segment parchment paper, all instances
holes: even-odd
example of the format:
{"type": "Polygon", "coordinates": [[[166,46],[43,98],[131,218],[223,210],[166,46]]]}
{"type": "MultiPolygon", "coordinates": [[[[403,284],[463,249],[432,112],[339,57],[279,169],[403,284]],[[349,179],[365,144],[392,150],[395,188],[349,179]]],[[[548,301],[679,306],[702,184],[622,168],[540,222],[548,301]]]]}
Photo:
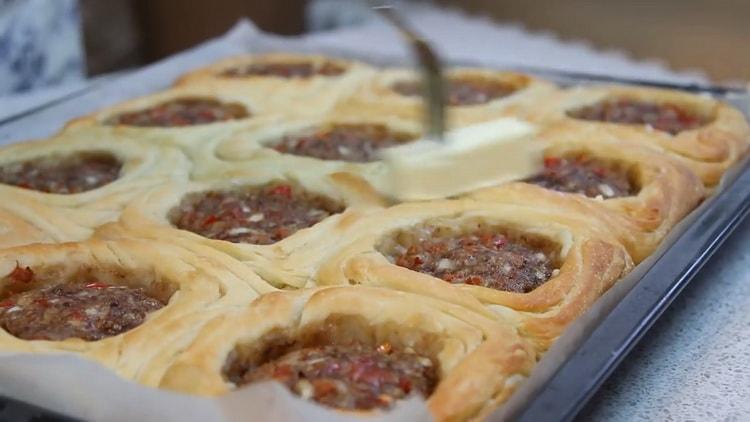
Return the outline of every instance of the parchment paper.
{"type": "MultiPolygon", "coordinates": [[[[0,354],[0,395],[20,400],[67,415],[86,420],[101,421],[141,421],[145,422],[182,421],[231,421],[254,420],[292,421],[303,420],[333,422],[351,420],[352,416],[344,415],[298,398],[276,383],[265,383],[248,386],[216,399],[197,397],[149,388],[120,378],[104,367],[73,355],[50,355],[0,354]]],[[[388,420],[409,421],[430,420],[422,400],[401,401],[387,416],[388,420]]],[[[383,416],[361,418],[376,421],[385,420],[383,416]]]]}

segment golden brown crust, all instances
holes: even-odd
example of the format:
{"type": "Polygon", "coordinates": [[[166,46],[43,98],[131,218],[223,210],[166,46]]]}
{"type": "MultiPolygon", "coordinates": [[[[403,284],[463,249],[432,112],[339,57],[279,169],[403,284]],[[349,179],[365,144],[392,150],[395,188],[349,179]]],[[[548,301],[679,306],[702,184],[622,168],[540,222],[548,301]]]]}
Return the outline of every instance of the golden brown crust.
{"type": "Polygon", "coordinates": [[[495,399],[508,396],[529,372],[535,359],[533,351],[517,335],[514,328],[503,321],[493,321],[458,306],[416,295],[371,287],[334,287],[268,294],[253,302],[249,307],[216,318],[208,323],[194,341],[166,372],[160,384],[162,388],[203,395],[218,395],[236,388],[222,376],[222,369],[235,346],[261,343],[271,333],[291,340],[300,339],[322,328],[333,334],[325,342],[349,342],[353,340],[375,344],[387,341],[395,347],[411,347],[424,353],[424,339],[431,339],[432,353],[439,363],[441,381],[427,403],[437,420],[464,420],[495,404],[495,399]],[[349,320],[366,320],[367,327],[346,328],[349,320]]]}
{"type": "MultiPolygon", "coordinates": [[[[456,68],[447,72],[447,77],[478,79],[506,83],[517,88],[515,92],[483,104],[448,107],[447,114],[448,122],[451,127],[459,127],[491,120],[505,116],[514,116],[524,118],[539,108],[539,102],[556,91],[556,87],[549,82],[523,74],[511,72],[471,68],[456,68]]],[[[341,114],[358,116],[372,112],[391,115],[422,122],[422,103],[419,97],[401,95],[393,90],[393,84],[403,81],[413,81],[416,73],[405,69],[385,69],[366,82],[349,98],[341,102],[337,107],[336,112],[341,114]]]]}
{"type": "Polygon", "coordinates": [[[649,145],[672,155],[680,160],[699,176],[706,186],[715,186],[725,171],[747,153],[750,142],[750,128],[742,113],[730,106],[709,97],[690,94],[682,92],[651,88],[614,85],[610,86],[573,88],[559,92],[534,119],[539,122],[562,126],[569,130],[583,130],[592,128],[596,130],[608,132],[622,140],[649,145]],[[618,124],[583,120],[570,117],[566,113],[577,108],[591,105],[603,100],[618,98],[661,104],[672,104],[707,119],[707,123],[696,129],[683,131],[673,135],[642,125],[618,124]]]}
{"type": "Polygon", "coordinates": [[[14,230],[5,231],[0,246],[16,246],[36,241],[53,242],[74,241],[87,239],[96,227],[107,222],[116,220],[126,204],[155,186],[173,180],[183,180],[187,178],[189,163],[181,152],[160,146],[144,146],[116,137],[99,137],[89,133],[82,133],[75,136],[61,135],[45,140],[19,143],[0,149],[0,166],[42,158],[53,158],[82,153],[107,153],[115,157],[122,165],[116,180],[95,189],[73,194],[59,194],[42,192],[10,185],[0,184],[0,195],[6,199],[0,207],[17,218],[18,226],[13,222],[14,230]],[[28,230],[36,231],[37,235],[31,235],[28,230]],[[23,225],[28,225],[28,229],[23,229],[23,225]]]}
{"type": "Polygon", "coordinates": [[[271,125],[284,119],[293,109],[287,104],[266,101],[262,95],[240,89],[222,92],[208,82],[206,83],[172,88],[158,93],[133,99],[69,121],[61,132],[69,138],[82,137],[106,139],[110,138],[127,140],[129,144],[141,143],[147,146],[157,145],[180,148],[192,161],[199,161],[201,156],[213,153],[212,149],[216,142],[230,136],[237,131],[261,125],[271,125]],[[134,126],[123,124],[114,124],[109,120],[124,113],[139,112],[172,101],[195,98],[242,106],[249,113],[246,117],[201,124],[169,127],[149,126],[134,126]]]}
{"type": "Polygon", "coordinates": [[[285,112],[293,112],[299,115],[319,115],[328,111],[340,100],[350,95],[365,80],[371,77],[375,70],[368,65],[352,60],[332,58],[318,55],[310,55],[283,53],[271,53],[267,54],[237,56],[222,60],[206,67],[189,72],[179,78],[175,84],[176,87],[201,86],[210,86],[216,94],[239,92],[262,100],[264,107],[285,112]],[[316,74],[309,77],[298,77],[292,78],[262,75],[231,77],[221,76],[222,72],[233,68],[251,65],[278,64],[303,64],[308,62],[314,66],[322,66],[328,63],[340,68],[342,73],[334,75],[324,75],[316,74]]]}
{"type": "Polygon", "coordinates": [[[143,324],[119,335],[96,341],[73,339],[59,341],[21,340],[0,329],[0,348],[7,351],[52,353],[59,352],[73,352],[94,360],[110,368],[122,376],[151,385],[166,368],[164,366],[205,320],[206,315],[211,315],[225,307],[245,303],[274,289],[249,273],[241,279],[219,266],[213,265],[210,257],[200,257],[173,245],[151,241],[126,240],[114,241],[91,240],[86,242],[49,245],[32,245],[0,250],[0,295],[19,289],[18,282],[7,276],[17,268],[30,268],[38,282],[21,286],[24,290],[39,285],[53,285],[62,282],[82,282],[89,277],[108,284],[133,286],[159,291],[168,302],[165,307],[150,314],[143,324]]]}
{"type": "MultiPolygon", "coordinates": [[[[0,246],[7,247],[18,246],[22,244],[33,243],[50,243],[56,241],[54,235],[39,227],[25,219],[21,215],[5,209],[0,209],[0,246]]],[[[28,211],[24,208],[24,213],[28,211]]]]}
{"type": "Polygon", "coordinates": [[[213,144],[210,152],[206,151],[196,163],[193,173],[197,178],[214,177],[224,174],[230,174],[251,167],[250,163],[262,163],[269,167],[290,169],[302,173],[310,173],[314,175],[324,173],[351,173],[370,181],[382,172],[382,165],[379,161],[369,162],[350,162],[338,160],[325,160],[279,152],[271,147],[283,137],[305,133],[319,131],[342,126],[376,126],[403,137],[418,139],[421,135],[421,126],[418,122],[372,111],[362,115],[350,115],[334,111],[323,115],[314,117],[306,116],[290,116],[273,124],[256,125],[237,131],[213,144]]]}
{"type": "Polygon", "coordinates": [[[527,183],[519,182],[477,191],[468,196],[481,200],[542,206],[548,208],[569,207],[571,213],[578,213],[604,222],[627,248],[636,263],[641,261],[653,252],[667,233],[703,200],[707,193],[698,178],[680,161],[638,144],[620,141],[617,136],[594,127],[575,130],[552,126],[539,135],[540,141],[546,142],[545,157],[561,157],[580,154],[625,166],[639,189],[636,195],[608,199],[587,197],[581,194],[557,192],[527,183]]]}
{"type": "Polygon", "coordinates": [[[273,165],[265,166],[258,164],[254,170],[234,174],[230,177],[208,179],[192,182],[177,182],[161,186],[134,200],[123,212],[118,223],[119,229],[108,227],[100,231],[99,236],[109,237],[130,236],[153,239],[170,238],[188,248],[198,248],[203,245],[252,263],[254,269],[270,282],[279,286],[304,287],[309,281],[310,266],[315,267],[326,256],[326,252],[342,241],[352,225],[368,213],[379,210],[384,205],[381,198],[362,180],[348,173],[316,174],[303,168],[296,171],[273,165]],[[301,230],[275,243],[268,245],[257,245],[209,239],[188,231],[175,228],[169,220],[168,214],[189,193],[244,187],[262,186],[272,182],[291,183],[310,193],[319,194],[345,205],[345,210],[341,213],[332,215],[312,226],[301,230]]]}
{"type": "Polygon", "coordinates": [[[178,77],[174,85],[179,86],[209,81],[218,82],[229,85],[266,84],[276,84],[284,89],[297,90],[326,82],[339,82],[347,78],[362,77],[362,73],[375,71],[368,65],[358,61],[312,54],[301,54],[276,52],[253,55],[239,55],[223,59],[205,67],[190,71],[178,77]],[[228,76],[223,73],[233,69],[256,65],[291,65],[309,64],[316,69],[309,75],[298,75],[294,77],[284,77],[272,74],[268,75],[261,74],[228,76]],[[325,67],[327,65],[337,68],[333,72],[319,71],[321,67],[325,67]]]}
{"type": "Polygon", "coordinates": [[[357,236],[324,263],[317,275],[317,282],[325,284],[358,284],[382,286],[429,296],[461,305],[488,316],[495,311],[507,318],[509,314],[502,309],[510,308],[512,317],[518,319],[519,329],[533,341],[541,352],[545,350],[558,335],[599,296],[632,268],[631,258],[620,244],[608,235],[606,226],[589,221],[581,215],[573,212],[567,213],[516,204],[504,204],[463,199],[399,205],[363,219],[353,233],[357,236]],[[529,293],[515,293],[464,284],[454,284],[395,265],[378,251],[378,245],[394,231],[427,223],[438,226],[459,227],[497,226],[543,236],[560,245],[561,255],[559,273],[529,293]]]}

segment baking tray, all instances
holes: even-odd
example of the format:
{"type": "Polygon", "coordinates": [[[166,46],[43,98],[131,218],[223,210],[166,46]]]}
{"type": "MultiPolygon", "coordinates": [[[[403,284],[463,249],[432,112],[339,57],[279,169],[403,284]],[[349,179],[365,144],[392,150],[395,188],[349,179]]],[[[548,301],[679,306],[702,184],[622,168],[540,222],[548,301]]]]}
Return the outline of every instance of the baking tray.
{"type": "MultiPolygon", "coordinates": [[[[688,216],[673,230],[654,254],[637,266],[635,270],[601,298],[564,333],[540,362],[527,382],[523,384],[503,408],[490,415],[489,420],[550,421],[571,421],[616,367],[734,230],[750,212],[750,156],[728,170],[716,192],[688,216]]],[[[737,107],[750,119],[750,93],[742,88],[693,84],[681,85],[650,81],[614,78],[603,75],[573,73],[541,68],[510,68],[543,77],[563,85],[613,83],[660,87],[713,96],[737,107]]],[[[95,109],[102,98],[91,93],[101,86],[90,87],[0,122],[0,136],[5,132],[16,133],[54,115],[69,113],[71,109],[95,109]]],[[[16,400],[0,398],[0,421],[74,420],[16,400]]],[[[373,58],[351,52],[316,50],[325,54],[351,57],[373,62],[373,58]]],[[[403,57],[377,57],[376,64],[404,64],[403,57]]],[[[286,43],[269,42],[259,50],[283,49],[286,43]]],[[[467,66],[488,64],[462,62],[450,64],[467,66]]],[[[111,78],[106,85],[114,86],[119,80],[111,78]]]]}
{"type": "Polygon", "coordinates": [[[8,398],[0,398],[0,422],[73,422],[76,420],[36,406],[16,400],[8,398]]]}
{"type": "MultiPolygon", "coordinates": [[[[631,275],[637,278],[629,291],[602,315],[601,303],[597,303],[573,324],[584,323],[588,335],[580,338],[565,338],[566,333],[559,339],[563,344],[555,345],[574,350],[564,362],[558,362],[553,371],[541,375],[529,393],[533,395],[533,400],[519,403],[508,402],[509,407],[492,415],[499,418],[521,421],[571,421],[620,363],[731,234],[750,213],[750,153],[746,156],[727,171],[715,192],[678,224],[664,240],[656,252],[637,266],[631,275]]],[[[693,84],[684,85],[543,70],[527,69],[531,73],[536,73],[563,85],[615,83],[673,89],[715,97],[736,107],[750,120],[750,93],[747,88],[693,84]]]]}

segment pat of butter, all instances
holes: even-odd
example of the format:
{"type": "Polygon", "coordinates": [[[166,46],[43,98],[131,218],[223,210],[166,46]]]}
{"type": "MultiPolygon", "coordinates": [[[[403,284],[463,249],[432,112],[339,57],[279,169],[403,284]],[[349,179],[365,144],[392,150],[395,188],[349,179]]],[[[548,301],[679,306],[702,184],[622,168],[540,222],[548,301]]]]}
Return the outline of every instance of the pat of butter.
{"type": "Polygon", "coordinates": [[[513,118],[504,118],[447,132],[443,143],[425,139],[384,150],[382,156],[385,167],[384,179],[381,188],[388,194],[398,200],[422,200],[448,197],[514,180],[524,179],[540,172],[543,166],[543,155],[544,143],[533,139],[536,130],[534,126],[524,121],[513,118]]]}

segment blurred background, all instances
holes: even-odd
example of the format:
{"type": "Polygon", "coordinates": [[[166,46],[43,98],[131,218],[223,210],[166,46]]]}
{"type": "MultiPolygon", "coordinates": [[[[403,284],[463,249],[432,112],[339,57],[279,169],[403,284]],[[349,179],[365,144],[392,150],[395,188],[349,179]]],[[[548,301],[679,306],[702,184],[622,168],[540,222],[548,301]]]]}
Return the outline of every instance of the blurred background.
{"type": "MultiPolygon", "coordinates": [[[[151,0],[0,0],[0,94],[15,93],[141,66],[226,32],[241,17],[247,17],[263,30],[284,35],[307,34],[361,24],[372,16],[363,0],[215,0],[211,1],[151,0]]],[[[546,31],[563,40],[583,41],[598,49],[613,49],[625,52],[634,59],[658,59],[674,70],[698,70],[714,81],[738,81],[750,79],[750,1],[746,0],[567,0],[451,0],[415,1],[402,0],[388,3],[407,3],[412,6],[458,9],[470,15],[486,17],[500,23],[518,23],[531,32],[546,31]]]]}

